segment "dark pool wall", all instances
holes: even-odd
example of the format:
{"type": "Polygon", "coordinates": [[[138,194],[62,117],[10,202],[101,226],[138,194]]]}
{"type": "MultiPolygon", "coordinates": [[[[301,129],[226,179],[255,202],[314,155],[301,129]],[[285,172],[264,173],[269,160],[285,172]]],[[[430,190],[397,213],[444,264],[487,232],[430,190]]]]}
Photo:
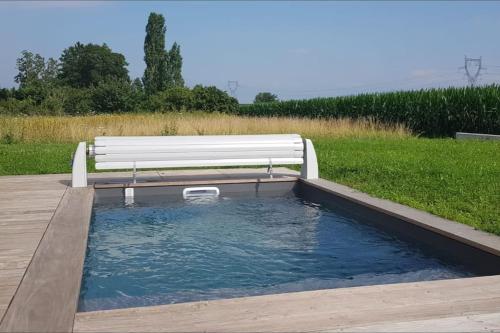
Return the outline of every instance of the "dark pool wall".
{"type": "MultiPolygon", "coordinates": [[[[298,183],[294,181],[278,182],[253,183],[231,184],[209,185],[177,186],[141,187],[134,188],[134,201],[137,203],[149,203],[157,201],[161,201],[163,196],[177,196],[182,197],[183,189],[190,187],[207,186],[207,187],[214,186],[219,188],[221,195],[229,194],[233,197],[240,195],[245,196],[254,193],[258,195],[269,195],[276,196],[297,193],[298,183]]],[[[96,190],[95,199],[95,203],[99,204],[108,203],[119,203],[124,201],[124,189],[120,188],[102,189],[96,190]]]]}
{"type": "Polygon", "coordinates": [[[500,274],[500,257],[448,237],[426,229],[410,222],[342,197],[333,193],[328,192],[302,182],[300,182],[295,186],[294,191],[304,199],[324,205],[330,209],[345,213],[353,216],[364,223],[372,225],[394,235],[403,240],[412,243],[418,244],[423,250],[448,262],[463,265],[478,275],[495,275],[500,274]]]}

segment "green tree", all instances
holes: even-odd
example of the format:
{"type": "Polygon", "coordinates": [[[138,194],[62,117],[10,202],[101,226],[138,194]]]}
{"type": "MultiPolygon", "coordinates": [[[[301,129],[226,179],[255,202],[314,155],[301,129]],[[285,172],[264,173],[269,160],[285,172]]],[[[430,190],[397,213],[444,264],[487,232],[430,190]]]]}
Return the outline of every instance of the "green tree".
{"type": "Polygon", "coordinates": [[[255,96],[254,103],[267,103],[274,102],[278,101],[278,97],[275,95],[269,92],[260,92],[255,96]]]}
{"type": "Polygon", "coordinates": [[[139,78],[135,78],[137,79],[134,79],[131,85],[132,97],[134,106],[137,108],[147,109],[147,105],[143,104],[147,102],[147,97],[145,94],[143,84],[141,79],[139,78]]]}
{"type": "Polygon", "coordinates": [[[46,61],[45,66],[45,68],[43,72],[41,77],[43,81],[50,84],[54,84],[58,82],[57,81],[59,73],[59,68],[60,64],[59,63],[56,59],[50,58],[46,61]]]}
{"type": "Polygon", "coordinates": [[[6,100],[12,97],[12,93],[9,89],[5,88],[0,88],[0,101],[5,100],[6,100]]]}
{"type": "Polygon", "coordinates": [[[167,74],[173,87],[184,87],[184,80],[182,76],[182,57],[180,51],[180,46],[175,41],[167,55],[168,57],[168,67],[167,65],[168,72],[167,74]]]}
{"type": "Polygon", "coordinates": [[[18,71],[18,73],[15,77],[15,82],[20,84],[20,88],[22,88],[37,80],[41,80],[42,74],[45,68],[45,61],[43,57],[38,54],[34,54],[28,51],[24,50],[21,53],[21,57],[17,59],[16,63],[18,71]]]}
{"type": "Polygon", "coordinates": [[[59,66],[56,60],[49,58],[46,63],[45,60],[41,55],[32,53],[28,51],[24,50],[16,61],[18,73],[15,77],[15,81],[19,84],[19,89],[16,94],[20,99],[30,99],[36,104],[40,104],[45,99],[56,82],[59,66]]]}
{"type": "Polygon", "coordinates": [[[50,58],[45,63],[45,59],[39,54],[34,54],[25,50],[21,52],[21,57],[18,58],[16,62],[18,73],[15,77],[15,82],[19,84],[21,89],[38,82],[47,83],[52,83],[57,77],[59,66],[57,60],[50,58]]]}
{"type": "Polygon", "coordinates": [[[142,93],[144,89],[143,84],[140,78],[137,78],[133,80],[132,85],[132,89],[133,91],[138,93],[142,93]]]}
{"type": "Polygon", "coordinates": [[[167,59],[165,48],[165,31],[166,33],[165,20],[162,14],[150,13],[146,29],[146,35],[144,43],[144,50],[145,54],[144,59],[146,64],[146,68],[144,73],[143,80],[144,87],[146,94],[151,95],[160,91],[167,87],[168,80],[167,59]]]}
{"type": "Polygon", "coordinates": [[[60,58],[61,66],[59,76],[63,83],[76,88],[85,87],[89,87],[110,79],[129,81],[128,71],[126,67],[128,64],[122,54],[113,52],[106,44],[100,45],[90,43],[85,45],[79,42],[74,45],[64,50],[60,58]]]}

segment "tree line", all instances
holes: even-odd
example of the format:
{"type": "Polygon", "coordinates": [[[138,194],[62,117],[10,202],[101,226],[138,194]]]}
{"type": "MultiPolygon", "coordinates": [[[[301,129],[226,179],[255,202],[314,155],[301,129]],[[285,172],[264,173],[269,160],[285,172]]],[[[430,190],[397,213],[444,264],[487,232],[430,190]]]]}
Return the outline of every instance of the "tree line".
{"type": "Polygon", "coordinates": [[[68,114],[72,115],[117,112],[146,111],[189,111],[193,110],[226,112],[235,110],[238,106],[237,100],[213,86],[196,85],[192,88],[186,87],[182,74],[182,59],[180,45],[175,41],[169,51],[165,47],[166,26],[163,14],[151,13],[148,19],[144,44],[144,59],[146,66],[143,77],[131,80],[127,68],[128,64],[123,54],[115,52],[106,44],[83,44],[79,42],[63,50],[59,59],[49,58],[24,50],[16,62],[18,73],[14,78],[19,88],[0,89],[0,114],[44,114],[49,115],[68,114]]]}

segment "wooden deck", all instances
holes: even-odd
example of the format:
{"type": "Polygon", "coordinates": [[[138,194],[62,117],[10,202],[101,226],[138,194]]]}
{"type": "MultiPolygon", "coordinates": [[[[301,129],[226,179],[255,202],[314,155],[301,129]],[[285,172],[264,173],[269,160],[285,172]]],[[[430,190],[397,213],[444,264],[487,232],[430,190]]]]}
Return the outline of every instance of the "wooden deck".
{"type": "Polygon", "coordinates": [[[353,330],[374,329],[378,328],[383,331],[393,331],[393,327],[407,328],[411,331],[435,331],[434,322],[443,320],[449,324],[444,327],[450,331],[472,331],[479,327],[471,315],[487,315],[491,324],[482,324],[481,328],[500,329],[500,276],[462,279],[337,289],[273,295],[148,307],[80,313],[76,315],[75,332],[153,332],[158,331],[181,332],[287,332],[353,330]],[[426,319],[430,325],[425,325],[426,319]]]}
{"type": "Polygon", "coordinates": [[[94,188],[68,188],[62,198],[38,246],[19,286],[0,324],[0,331],[35,332],[65,332],[72,331],[83,271],[83,267],[86,250],[88,232],[91,216],[94,193],[94,188]]]}
{"type": "Polygon", "coordinates": [[[0,303],[0,319],[4,316],[6,310],[17,289],[47,227],[67,188],[65,182],[70,178],[63,176],[21,176],[17,177],[0,177],[0,303]]]}
{"type": "MultiPolygon", "coordinates": [[[[352,288],[252,297],[236,299],[83,313],[77,313],[74,317],[74,330],[79,332],[102,331],[345,331],[500,331],[500,276],[352,288]]],[[[27,176],[0,177],[0,331],[54,331],[54,327],[62,327],[43,322],[45,314],[53,315],[50,303],[39,304],[38,308],[46,307],[43,311],[36,308],[24,308],[25,304],[37,304],[34,285],[42,282],[54,290],[59,284],[52,279],[53,271],[42,271],[36,259],[58,251],[60,256],[74,257],[72,253],[65,253],[63,249],[46,245],[56,243],[46,240],[72,236],[67,232],[75,227],[64,223],[70,221],[63,208],[55,211],[66,204],[63,198],[67,198],[70,175],[27,176]],[[28,320],[30,315],[44,323],[37,326],[35,321],[28,320]],[[22,326],[17,318],[24,318],[26,326],[22,326]]],[[[218,179],[241,178],[243,171],[248,178],[255,177],[260,171],[222,169],[202,171],[194,170],[164,173],[160,172],[140,172],[139,181],[169,181],[206,178],[218,179]]],[[[114,183],[130,181],[130,173],[106,173],[90,176],[90,181],[107,182],[111,176],[114,183]]],[[[73,290],[69,295],[55,295],[60,303],[75,297],[79,290],[73,290]]],[[[62,321],[73,322],[74,304],[69,304],[69,316],[61,314],[62,321]]],[[[74,261],[75,267],[69,269],[73,270],[82,263],[74,261]]],[[[56,329],[63,332],[71,329],[56,329]]],[[[86,233],[83,228],[78,233],[86,233]]]]}

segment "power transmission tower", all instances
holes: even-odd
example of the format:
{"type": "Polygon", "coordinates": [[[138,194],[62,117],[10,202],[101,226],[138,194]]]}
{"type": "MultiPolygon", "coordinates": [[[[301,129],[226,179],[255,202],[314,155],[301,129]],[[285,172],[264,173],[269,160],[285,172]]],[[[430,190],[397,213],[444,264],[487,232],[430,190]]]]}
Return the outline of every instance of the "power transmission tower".
{"type": "Polygon", "coordinates": [[[485,69],[482,65],[482,57],[476,58],[469,58],[465,55],[464,63],[464,67],[459,68],[464,70],[469,83],[471,86],[475,86],[476,83],[478,79],[481,74],[481,71],[485,69]]]}
{"type": "Polygon", "coordinates": [[[239,86],[239,85],[238,81],[228,81],[228,88],[230,91],[232,97],[236,98],[236,92],[239,86]]]}

